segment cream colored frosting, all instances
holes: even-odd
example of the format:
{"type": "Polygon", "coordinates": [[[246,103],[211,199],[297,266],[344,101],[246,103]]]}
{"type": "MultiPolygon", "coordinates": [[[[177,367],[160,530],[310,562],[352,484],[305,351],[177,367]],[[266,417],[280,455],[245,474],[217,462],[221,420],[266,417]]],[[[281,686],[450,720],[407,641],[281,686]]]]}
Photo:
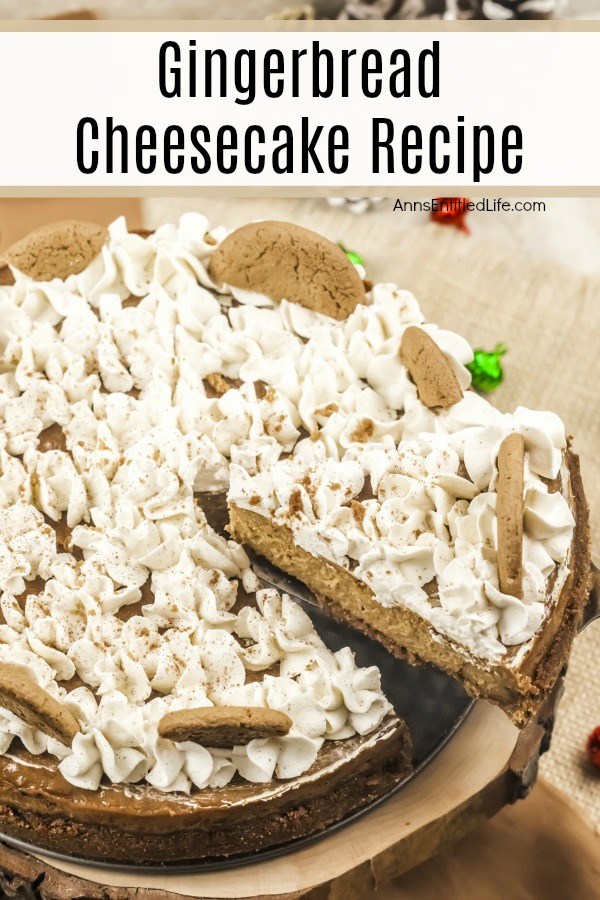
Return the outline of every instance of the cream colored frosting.
{"type": "Polygon", "coordinates": [[[414,296],[389,284],[376,285],[347,321],[338,322],[294,304],[236,290],[234,297],[210,281],[206,263],[225,231],[210,231],[203,215],[191,214],[145,238],[128,233],[122,219],[113,224],[103,253],[82,274],[41,284],[15,271],[15,285],[0,289],[0,601],[6,624],[0,626],[0,659],[24,664],[49,692],[67,704],[83,727],[70,749],[44,737],[7,711],[0,712],[0,751],[5,752],[16,734],[34,754],[47,750],[59,758],[62,774],[73,784],[94,789],[104,774],[114,783],[145,780],[160,790],[181,791],[226,784],[236,772],[253,782],[296,777],[310,767],[323,741],[374,731],[389,711],[376,668],[357,669],[350,651],[328,652],[299,606],[275,591],[261,591],[243,549],[210,529],[193,494],[230,488],[230,500],[293,526],[298,545],[354,571],[386,606],[403,603],[420,613],[438,632],[491,662],[530,639],[545,616],[547,580],[558,564],[565,573],[574,520],[561,493],[549,493],[543,479],[556,477],[566,443],[562,423],[553,415],[520,409],[505,417],[470,391],[453,409],[437,414],[423,407],[398,355],[402,333],[409,324],[423,327],[447,355],[463,388],[469,385],[470,346],[459,336],[425,323],[414,296]],[[295,724],[289,736],[223,751],[158,739],[157,723],[166,710],[211,704],[262,705],[287,712],[295,724]],[[525,596],[521,602],[500,593],[495,562],[495,464],[500,440],[514,430],[527,442],[525,596]],[[205,377],[215,372],[243,383],[218,398],[207,392],[205,377]],[[54,424],[62,428],[67,450],[40,451],[40,434],[54,424]],[[70,552],[60,552],[47,519],[72,528],[70,552]],[[125,623],[118,614],[123,607],[139,602],[146,582],[151,583],[151,599],[125,623]],[[16,599],[36,577],[44,581],[43,591],[29,596],[22,611],[16,599]],[[239,583],[256,597],[256,605],[234,610],[239,583]],[[367,483],[372,493],[358,517],[351,506],[367,483]],[[289,516],[290,495],[300,491],[302,515],[289,516]],[[433,601],[423,588],[436,575],[440,601],[433,601]],[[62,685],[76,673],[85,686],[67,692],[62,685]]]}

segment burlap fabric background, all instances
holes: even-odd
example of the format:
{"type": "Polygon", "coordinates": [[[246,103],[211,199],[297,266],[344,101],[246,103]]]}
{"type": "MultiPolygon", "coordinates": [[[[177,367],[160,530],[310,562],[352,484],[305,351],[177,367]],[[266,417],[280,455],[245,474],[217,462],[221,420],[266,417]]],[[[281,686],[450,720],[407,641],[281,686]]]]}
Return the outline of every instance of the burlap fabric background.
{"type": "MultiPolygon", "coordinates": [[[[434,224],[400,228],[399,214],[390,212],[390,204],[359,217],[315,200],[208,200],[201,201],[159,200],[146,201],[146,221],[153,226],[176,218],[184,209],[201,208],[212,222],[234,227],[254,218],[285,218],[314,229],[364,254],[369,278],[393,281],[415,292],[427,317],[463,334],[473,345],[491,348],[499,339],[508,343],[505,384],[492,395],[493,402],[505,411],[520,405],[552,409],[564,419],[581,459],[585,485],[592,516],[592,530],[596,561],[600,561],[600,311],[600,277],[579,275],[548,262],[538,261],[434,224]]],[[[600,829],[600,777],[585,762],[584,747],[587,734],[600,720],[600,621],[591,625],[575,642],[551,749],[541,762],[541,773],[583,807],[595,827],[600,829]]],[[[543,233],[543,218],[536,226],[543,233]]]]}

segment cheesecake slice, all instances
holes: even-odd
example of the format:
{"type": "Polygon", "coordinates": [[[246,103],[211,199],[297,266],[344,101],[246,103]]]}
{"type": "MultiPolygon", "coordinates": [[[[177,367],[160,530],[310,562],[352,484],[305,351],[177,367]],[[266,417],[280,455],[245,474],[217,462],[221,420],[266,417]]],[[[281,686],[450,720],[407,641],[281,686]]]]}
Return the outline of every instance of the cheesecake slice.
{"type": "MultiPolygon", "coordinates": [[[[423,603],[415,602],[399,588],[398,593],[378,582],[375,568],[364,567],[357,573],[356,560],[332,552],[335,538],[326,546],[327,538],[312,536],[300,507],[300,494],[294,495],[289,504],[269,509],[264,494],[250,492],[247,480],[240,491],[234,477],[229,506],[232,533],[241,541],[308,586],[328,612],[380,641],[390,652],[415,664],[429,663],[458,679],[472,697],[486,699],[500,706],[518,726],[525,725],[550,692],[568,658],[589,591],[589,564],[587,513],[577,457],[568,450],[562,469],[564,488],[575,522],[564,563],[554,565],[545,582],[545,594],[536,604],[535,615],[521,632],[499,631],[497,622],[481,630],[482,618],[503,620],[497,607],[473,614],[476,624],[461,623],[459,616],[444,616],[443,603],[462,595],[458,602],[467,606],[475,592],[481,604],[482,588],[470,584],[464,589],[446,579],[440,596],[440,582],[428,572],[421,579],[425,579],[423,603]]],[[[340,507],[341,514],[359,525],[371,502],[353,499],[340,507]]],[[[369,547],[379,566],[381,561],[376,540],[369,547]]],[[[527,610],[518,609],[519,620],[523,619],[527,610]]],[[[499,601],[501,594],[492,588],[493,597],[499,601]]],[[[383,570],[382,581],[390,574],[383,570]]]]}
{"type": "MultiPolygon", "coordinates": [[[[413,662],[433,664],[461,681],[470,694],[496,703],[521,727],[531,718],[553,686],[568,656],[589,591],[590,558],[587,509],[577,459],[567,440],[563,423],[555,414],[519,408],[512,414],[502,414],[472,390],[466,364],[472,356],[461,339],[428,325],[406,304],[392,331],[387,321],[384,359],[362,360],[374,322],[364,319],[358,332],[353,311],[347,329],[348,364],[366,372],[366,380],[380,396],[364,395],[361,416],[333,400],[316,411],[315,427],[286,455],[267,465],[259,462],[250,467],[232,462],[228,497],[232,535],[308,586],[328,611],[382,642],[390,651],[413,662]]],[[[391,286],[375,286],[364,302],[376,310],[391,286]]]]}

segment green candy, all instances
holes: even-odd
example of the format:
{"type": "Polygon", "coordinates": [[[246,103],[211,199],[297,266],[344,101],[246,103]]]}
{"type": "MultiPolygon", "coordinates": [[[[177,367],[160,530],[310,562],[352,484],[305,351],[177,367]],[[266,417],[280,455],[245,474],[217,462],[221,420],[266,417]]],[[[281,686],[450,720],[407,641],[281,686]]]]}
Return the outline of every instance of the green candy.
{"type": "Polygon", "coordinates": [[[508,348],[504,343],[498,343],[493,351],[488,352],[481,349],[475,349],[473,361],[467,364],[467,369],[471,372],[473,386],[476,390],[487,393],[496,389],[504,381],[504,373],[501,361],[501,357],[507,352],[508,348]]]}
{"type": "Polygon", "coordinates": [[[362,266],[364,269],[365,265],[365,262],[362,256],[358,252],[346,249],[342,242],[338,244],[352,264],[362,266]]]}

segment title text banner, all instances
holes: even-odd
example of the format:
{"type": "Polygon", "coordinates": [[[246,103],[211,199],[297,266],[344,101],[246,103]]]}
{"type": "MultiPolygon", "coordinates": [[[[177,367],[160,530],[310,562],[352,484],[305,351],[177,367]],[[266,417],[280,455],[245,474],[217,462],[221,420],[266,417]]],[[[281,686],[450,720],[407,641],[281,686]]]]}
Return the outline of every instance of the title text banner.
{"type": "Polygon", "coordinates": [[[597,32],[577,31],[357,31],[143,32],[96,31],[0,32],[0,92],[4,119],[0,144],[0,184],[9,187],[147,188],[228,186],[341,188],[346,187],[434,186],[589,187],[600,186],[600,118],[593,113],[600,76],[597,32]]]}

